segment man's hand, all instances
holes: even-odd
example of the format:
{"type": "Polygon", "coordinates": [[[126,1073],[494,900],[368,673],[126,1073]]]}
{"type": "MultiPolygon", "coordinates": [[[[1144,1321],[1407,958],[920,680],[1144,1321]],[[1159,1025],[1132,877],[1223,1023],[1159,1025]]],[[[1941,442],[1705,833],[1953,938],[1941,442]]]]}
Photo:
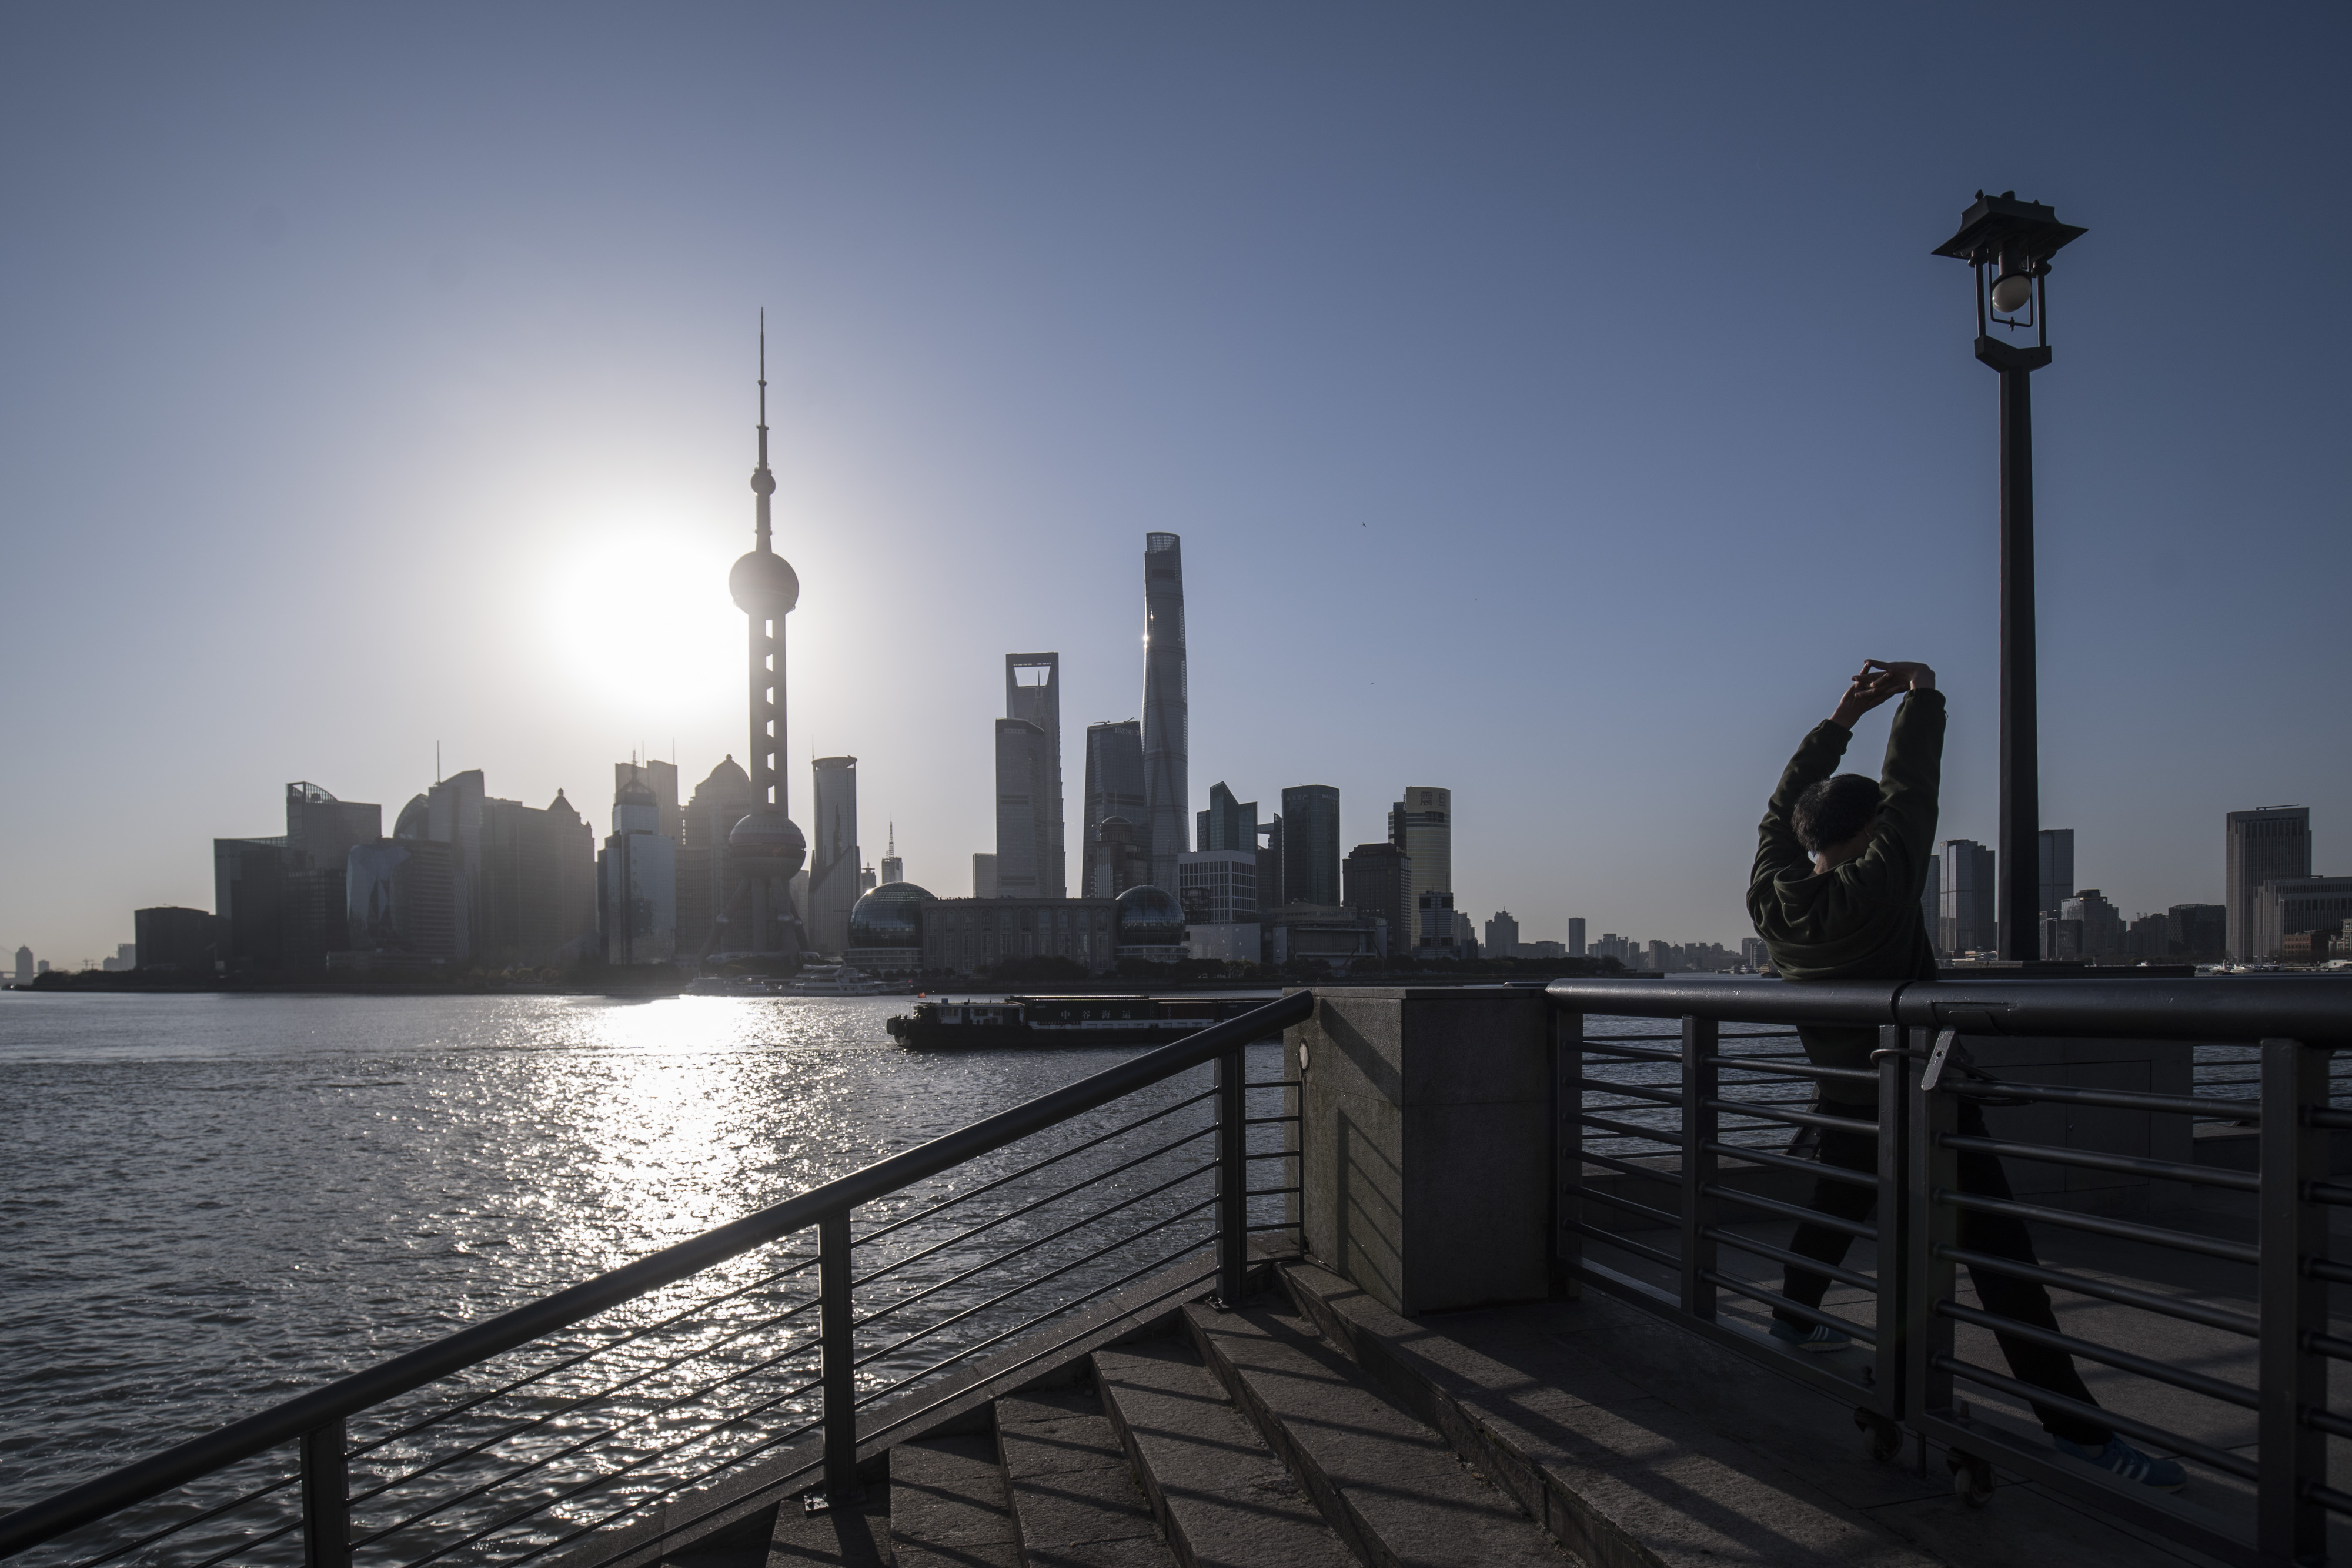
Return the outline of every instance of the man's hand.
{"type": "Polygon", "coordinates": [[[1850,730],[1861,716],[1904,690],[1933,690],[1933,672],[1926,664],[1866,660],[1863,669],[1855,675],[1830,717],[1832,722],[1850,730]]]}

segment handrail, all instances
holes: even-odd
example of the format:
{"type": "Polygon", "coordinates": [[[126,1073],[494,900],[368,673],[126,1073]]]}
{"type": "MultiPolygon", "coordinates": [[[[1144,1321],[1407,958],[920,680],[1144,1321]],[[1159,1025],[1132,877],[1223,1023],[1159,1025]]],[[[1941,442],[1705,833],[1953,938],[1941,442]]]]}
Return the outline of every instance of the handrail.
{"type": "Polygon", "coordinates": [[[1546,993],[1557,1006],[1593,1014],[1868,1027],[1953,1028],[1969,1034],[2045,1037],[2115,1037],[2215,1041],[2294,1038],[2318,1042],[2352,1040],[2352,979],[2314,975],[2110,979],[2084,978],[1793,982],[1759,977],[1657,980],[1562,979],[1549,983],[1546,993]]]}
{"type": "Polygon", "coordinates": [[[1296,989],[1259,1008],[874,1164],[720,1227],[222,1427],[0,1517],[0,1557],[6,1557],[560,1330],[775,1239],[859,1207],[1307,1019],[1314,1011],[1314,993],[1296,989]]]}

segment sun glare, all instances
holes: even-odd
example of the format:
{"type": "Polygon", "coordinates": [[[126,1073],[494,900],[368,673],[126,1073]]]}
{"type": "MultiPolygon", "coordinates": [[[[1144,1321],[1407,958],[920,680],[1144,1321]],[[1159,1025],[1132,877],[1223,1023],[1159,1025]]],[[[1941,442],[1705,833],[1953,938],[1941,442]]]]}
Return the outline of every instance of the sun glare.
{"type": "Polygon", "coordinates": [[[725,591],[728,561],[669,546],[678,530],[647,527],[598,535],[569,552],[566,567],[551,575],[541,609],[551,644],[581,690],[608,701],[627,705],[656,702],[729,666],[740,637],[740,622],[725,591]]]}

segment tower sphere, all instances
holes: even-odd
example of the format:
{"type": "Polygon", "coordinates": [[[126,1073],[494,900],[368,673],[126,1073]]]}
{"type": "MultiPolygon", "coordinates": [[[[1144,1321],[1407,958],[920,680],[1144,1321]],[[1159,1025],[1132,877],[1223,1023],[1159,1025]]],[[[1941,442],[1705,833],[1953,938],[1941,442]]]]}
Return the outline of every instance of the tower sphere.
{"type": "Polygon", "coordinates": [[[754,875],[787,878],[797,873],[806,862],[806,843],[803,831],[779,810],[760,806],[736,822],[729,835],[730,858],[740,867],[754,875]]]}
{"type": "Polygon", "coordinates": [[[772,617],[789,613],[797,602],[800,584],[794,570],[780,556],[757,549],[740,558],[730,572],[730,591],[734,601],[745,613],[772,617]]]}

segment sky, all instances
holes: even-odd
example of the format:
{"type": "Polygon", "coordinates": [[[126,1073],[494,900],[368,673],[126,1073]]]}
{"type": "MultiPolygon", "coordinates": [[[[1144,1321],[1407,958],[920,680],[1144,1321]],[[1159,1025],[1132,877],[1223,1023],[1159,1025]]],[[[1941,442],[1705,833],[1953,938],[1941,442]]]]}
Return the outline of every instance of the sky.
{"type": "MultiPolygon", "coordinates": [[[[751,538],[757,318],[766,310],[777,541],[803,583],[789,631],[793,807],[805,823],[811,754],[857,756],[866,858],[894,825],[909,879],[959,895],[993,832],[991,755],[1006,652],[1059,651],[1073,871],[1087,723],[1140,713],[1143,534],[1184,538],[1194,807],[1220,779],[1271,812],[1286,784],[1337,785],[1345,844],[1376,840],[1407,784],[1454,790],[1456,906],[1516,914],[1528,941],[1567,931],[1736,944],[1756,819],[1784,760],[1865,656],[1931,663],[1952,709],[1940,837],[1994,838],[1998,677],[1996,377],[1974,361],[1967,268],[1932,255],[1979,188],[2045,202],[2086,228],[2050,279],[2053,365],[2035,378],[2043,824],[2076,829],[2078,878],[2133,913],[2221,897],[2224,811],[2287,801],[2312,808],[2317,870],[2352,873],[2347,658],[2347,42],[2342,6],[2046,5],[2017,16],[1975,5],[125,5],[0,13],[0,942],[69,966],[131,939],[135,907],[213,904],[211,838],[282,832],[282,784],[304,779],[394,814],[443,767],[536,806],[562,791],[605,831],[615,760],[675,755],[687,788],[746,744],[740,624],[724,579],[751,538]]],[[[1874,773],[1885,714],[1864,721],[1848,758],[1874,773]]]]}

